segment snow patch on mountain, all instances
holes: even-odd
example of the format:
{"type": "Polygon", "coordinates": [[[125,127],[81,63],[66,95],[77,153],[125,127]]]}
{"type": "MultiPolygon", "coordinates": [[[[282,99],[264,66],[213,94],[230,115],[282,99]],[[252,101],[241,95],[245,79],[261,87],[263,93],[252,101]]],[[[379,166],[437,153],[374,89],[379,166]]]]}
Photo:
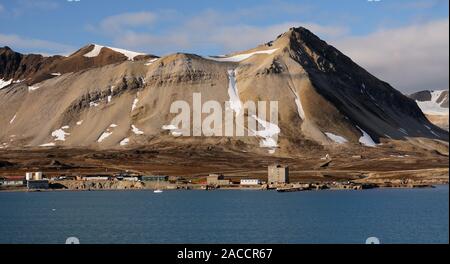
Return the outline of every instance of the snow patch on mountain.
{"type": "Polygon", "coordinates": [[[135,125],[131,125],[132,129],[132,132],[137,135],[143,135],[144,133],[144,132],[138,129],[135,125]]]}
{"type": "Polygon", "coordinates": [[[6,81],[7,80],[0,79],[0,89],[2,89],[7,86],[11,84],[13,81],[13,79],[6,81]]]}
{"type": "Polygon", "coordinates": [[[15,120],[17,116],[17,114],[15,114],[12,119],[11,119],[9,123],[12,124],[15,120]]]}
{"type": "Polygon", "coordinates": [[[305,113],[303,107],[301,103],[301,100],[299,95],[295,90],[291,88],[291,90],[293,93],[295,97],[295,102],[297,109],[298,114],[301,119],[304,120],[305,120],[305,113]]]}
{"type": "Polygon", "coordinates": [[[344,144],[348,142],[348,140],[347,139],[343,137],[329,132],[325,132],[325,134],[329,139],[338,144],[344,144]]]}
{"type": "MultiPolygon", "coordinates": [[[[443,107],[441,101],[439,103],[438,101],[441,97],[442,93],[446,92],[444,91],[446,90],[441,90],[439,91],[432,91],[431,94],[431,100],[427,101],[420,101],[416,100],[416,102],[419,107],[422,111],[423,113],[431,115],[449,115],[449,108],[443,107]]],[[[448,100],[448,95],[447,93],[447,98],[443,98],[442,102],[443,101],[448,100]]]]}
{"type": "Polygon", "coordinates": [[[125,138],[119,142],[120,147],[121,146],[125,146],[129,144],[129,138],[125,138]]]}
{"type": "Polygon", "coordinates": [[[120,53],[127,57],[129,61],[130,60],[133,61],[135,57],[140,55],[144,55],[146,54],[130,51],[126,50],[117,48],[93,44],[94,46],[94,48],[89,52],[83,55],[85,57],[97,57],[100,53],[103,48],[107,48],[119,53],[120,53]]]}
{"type": "Polygon", "coordinates": [[[432,128],[426,125],[424,125],[430,132],[431,133],[437,137],[441,138],[440,137],[440,136],[434,132],[432,128]]]}
{"type": "Polygon", "coordinates": [[[135,107],[136,108],[139,101],[139,99],[137,98],[135,98],[132,105],[131,110],[132,111],[134,111],[135,107]]]}
{"type": "Polygon", "coordinates": [[[55,143],[51,142],[52,143],[47,143],[39,145],[41,147],[52,147],[56,145],[55,143]]]}
{"type": "Polygon", "coordinates": [[[108,131],[105,131],[105,133],[104,131],[98,139],[97,142],[100,143],[110,136],[111,134],[112,136],[112,132],[108,131]]]}
{"type": "Polygon", "coordinates": [[[150,60],[146,63],[145,62],[145,66],[150,66],[151,65],[158,60],[158,58],[154,58],[150,60]]]}
{"type": "Polygon", "coordinates": [[[111,124],[100,136],[97,141],[99,143],[103,142],[106,139],[114,133],[111,130],[111,129],[116,127],[119,126],[115,124],[111,124]]]}
{"type": "Polygon", "coordinates": [[[115,86],[110,86],[110,94],[107,99],[108,103],[110,103],[112,99],[114,91],[115,86]]]}
{"type": "Polygon", "coordinates": [[[368,133],[363,130],[359,127],[357,125],[357,127],[361,132],[363,135],[360,137],[359,142],[364,145],[370,147],[376,147],[377,144],[374,141],[368,133]]]}
{"type": "Polygon", "coordinates": [[[64,141],[66,140],[66,136],[70,135],[71,134],[64,131],[65,130],[69,128],[69,126],[64,126],[59,129],[56,130],[51,133],[52,136],[55,137],[55,141],[64,141]]]}
{"type": "Polygon", "coordinates": [[[34,86],[29,86],[28,89],[29,92],[34,91],[40,88],[39,86],[33,85],[34,86]]]}
{"type": "Polygon", "coordinates": [[[172,125],[166,125],[162,126],[163,131],[164,130],[166,130],[170,131],[171,134],[176,137],[182,136],[182,134],[183,134],[179,128],[174,125],[170,124],[172,125]]]}
{"type": "Polygon", "coordinates": [[[272,49],[268,50],[258,51],[253,52],[240,54],[228,57],[224,56],[216,56],[218,57],[212,56],[214,57],[208,56],[204,57],[205,59],[212,60],[220,62],[239,62],[247,59],[254,55],[261,54],[271,54],[278,50],[279,49],[272,49]]]}
{"type": "Polygon", "coordinates": [[[406,135],[408,135],[407,131],[405,129],[401,128],[397,129],[402,133],[406,135]]]}

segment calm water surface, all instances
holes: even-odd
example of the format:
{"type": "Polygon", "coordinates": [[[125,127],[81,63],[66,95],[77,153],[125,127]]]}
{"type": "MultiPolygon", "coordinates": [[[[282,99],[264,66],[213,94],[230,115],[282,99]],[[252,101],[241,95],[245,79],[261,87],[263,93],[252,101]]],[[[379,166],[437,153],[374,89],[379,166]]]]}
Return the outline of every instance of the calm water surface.
{"type": "Polygon", "coordinates": [[[379,189],[360,191],[330,191],[283,193],[271,191],[167,191],[161,194],[155,194],[150,191],[49,192],[33,193],[20,192],[12,193],[0,192],[0,243],[64,243],[67,237],[76,236],[83,243],[364,243],[367,237],[374,236],[379,238],[382,243],[449,243],[449,190],[447,185],[431,189],[379,189]]]}

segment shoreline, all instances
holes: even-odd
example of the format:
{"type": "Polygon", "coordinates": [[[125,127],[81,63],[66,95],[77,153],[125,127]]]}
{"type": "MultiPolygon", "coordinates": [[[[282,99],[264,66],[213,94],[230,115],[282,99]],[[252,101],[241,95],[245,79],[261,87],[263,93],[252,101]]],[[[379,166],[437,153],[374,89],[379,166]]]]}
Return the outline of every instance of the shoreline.
{"type": "MultiPolygon", "coordinates": [[[[99,192],[106,191],[123,192],[127,191],[146,192],[152,192],[156,189],[148,188],[121,189],[115,188],[109,188],[87,189],[43,189],[29,190],[25,188],[13,188],[9,189],[0,189],[0,193],[29,193],[52,192],[99,192]]],[[[435,188],[439,186],[448,186],[450,183],[432,183],[434,184],[429,184],[417,186],[394,186],[390,187],[388,186],[376,186],[371,188],[363,189],[349,189],[339,188],[317,189],[313,189],[293,191],[291,192],[309,192],[332,191],[364,191],[376,189],[399,189],[397,190],[406,189],[431,189],[435,188]]],[[[242,188],[238,187],[233,187],[229,188],[225,187],[226,188],[219,188],[206,190],[201,188],[194,188],[190,189],[186,188],[170,189],[163,189],[163,191],[209,191],[207,192],[216,191],[271,191],[278,192],[276,188],[265,189],[261,188],[250,188],[246,187],[242,188]]]]}

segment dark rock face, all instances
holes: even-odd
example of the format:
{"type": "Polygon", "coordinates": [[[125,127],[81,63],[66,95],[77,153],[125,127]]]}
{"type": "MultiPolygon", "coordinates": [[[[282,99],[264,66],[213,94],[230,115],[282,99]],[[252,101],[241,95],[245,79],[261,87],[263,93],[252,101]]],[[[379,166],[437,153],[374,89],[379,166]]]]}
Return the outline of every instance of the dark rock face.
{"type": "Polygon", "coordinates": [[[41,67],[45,65],[44,61],[49,60],[54,60],[54,58],[45,58],[40,55],[31,54],[29,55],[25,55],[15,52],[8,47],[3,47],[5,48],[0,48],[0,79],[7,80],[13,79],[14,81],[26,79],[40,71],[41,67]]]}
{"type": "MultiPolygon", "coordinates": [[[[375,99],[365,102],[372,105],[376,108],[379,108],[375,103],[393,107],[400,111],[404,112],[417,118],[424,118],[416,104],[412,100],[395,89],[387,83],[380,80],[355,63],[348,57],[332,46],[323,41],[307,29],[303,28],[293,28],[291,35],[291,48],[301,57],[300,62],[305,69],[310,72],[313,82],[316,77],[327,81],[329,85],[333,87],[334,92],[341,93],[343,96],[360,97],[375,99]]],[[[320,82],[316,79],[316,83],[320,82]]]]}
{"type": "Polygon", "coordinates": [[[421,91],[410,95],[408,96],[413,99],[421,102],[430,101],[432,97],[431,96],[431,92],[429,91],[421,91]]]}
{"type": "Polygon", "coordinates": [[[407,128],[410,123],[410,135],[415,135],[414,130],[418,129],[412,126],[420,127],[420,123],[427,122],[426,117],[412,99],[404,95],[385,82],[375,77],[338,50],[321,39],[305,28],[291,28],[287,33],[290,39],[290,51],[291,57],[301,64],[308,74],[310,79],[317,91],[331,102],[343,113],[359,124],[373,136],[384,137],[376,132],[376,124],[387,123],[394,126],[407,128]],[[355,109],[365,112],[364,116],[356,114],[355,109]],[[404,120],[401,116],[407,116],[409,120],[404,120]],[[418,123],[413,125],[412,120],[418,123]]]}

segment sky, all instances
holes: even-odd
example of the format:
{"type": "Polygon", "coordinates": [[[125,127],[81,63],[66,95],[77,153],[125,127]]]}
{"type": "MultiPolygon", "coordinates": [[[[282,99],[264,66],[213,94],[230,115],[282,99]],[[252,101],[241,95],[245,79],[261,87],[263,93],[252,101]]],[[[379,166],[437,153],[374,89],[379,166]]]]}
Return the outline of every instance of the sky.
{"type": "Polygon", "coordinates": [[[56,0],[0,0],[0,46],[6,46],[23,53],[60,54],[67,55],[90,43],[112,46],[161,56],[177,52],[185,52],[203,55],[218,55],[249,49],[273,39],[293,26],[304,26],[343,52],[380,79],[388,82],[403,93],[410,93],[421,90],[432,90],[449,89],[449,2],[445,0],[238,0],[217,1],[205,0],[56,0]]]}

